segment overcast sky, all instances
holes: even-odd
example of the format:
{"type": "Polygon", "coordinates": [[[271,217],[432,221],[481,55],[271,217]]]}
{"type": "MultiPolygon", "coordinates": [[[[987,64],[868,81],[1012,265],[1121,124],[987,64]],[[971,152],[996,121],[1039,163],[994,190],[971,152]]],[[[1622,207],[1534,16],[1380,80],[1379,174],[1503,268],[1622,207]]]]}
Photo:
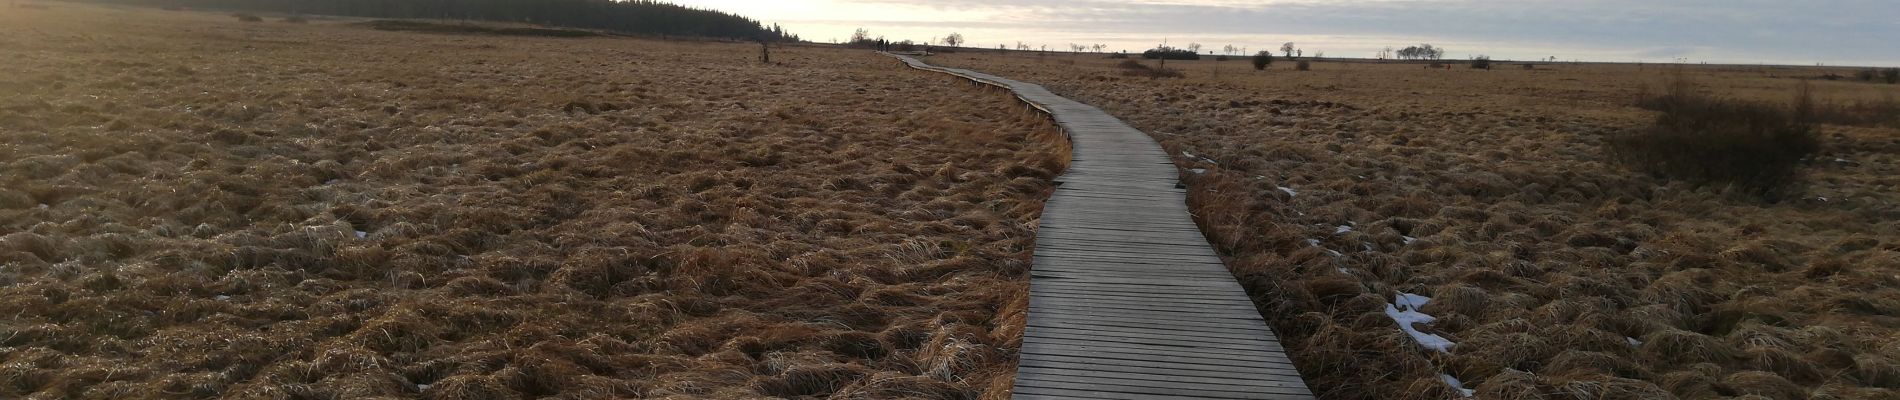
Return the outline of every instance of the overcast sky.
{"type": "Polygon", "coordinates": [[[1257,52],[1292,40],[1309,55],[1322,51],[1333,57],[1369,57],[1382,48],[1427,42],[1448,49],[1446,59],[1484,54],[1500,59],[1538,59],[1555,56],[1563,60],[1672,62],[1682,57],[1690,62],[1855,65],[1900,65],[1900,0],[1372,0],[1350,1],[1288,0],[1241,1],[1219,0],[772,0],[682,0],[683,4],[732,12],[780,25],[810,41],[844,40],[858,27],[894,40],[911,39],[919,42],[957,32],[966,36],[969,46],[992,47],[1019,42],[1066,50],[1069,44],[1107,44],[1110,50],[1140,51],[1164,42],[1181,48],[1193,42],[1215,52],[1230,44],[1257,52]]]}

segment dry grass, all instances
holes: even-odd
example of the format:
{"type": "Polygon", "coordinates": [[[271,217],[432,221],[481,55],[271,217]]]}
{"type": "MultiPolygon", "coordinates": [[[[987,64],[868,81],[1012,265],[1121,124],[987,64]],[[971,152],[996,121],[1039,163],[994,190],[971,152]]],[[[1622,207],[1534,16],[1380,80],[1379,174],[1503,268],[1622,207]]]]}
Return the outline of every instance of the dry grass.
{"type": "Polygon", "coordinates": [[[257,25],[223,15],[75,6],[0,12],[0,176],[0,316],[0,398],[751,398],[769,396],[970,399],[1005,388],[1018,348],[1030,242],[1043,199],[1064,160],[1053,127],[1009,98],[947,77],[917,72],[867,52],[791,47],[774,50],[776,65],[754,63],[755,45],[589,38],[553,39],[384,32],[335,21],[257,25]]]}
{"type": "MultiPolygon", "coordinates": [[[[1774,205],[1732,189],[1658,179],[1615,164],[1601,146],[1607,135],[1648,127],[1657,115],[1631,104],[1668,69],[1655,66],[1545,64],[1533,69],[1423,69],[1423,64],[1316,62],[1310,73],[1212,74],[1214,62],[1173,61],[1189,78],[1160,80],[1121,77],[1112,59],[1053,65],[1010,55],[964,54],[931,60],[1044,84],[1058,93],[1101,107],[1158,138],[1182,167],[1207,169],[1187,176],[1197,221],[1272,323],[1314,390],[1324,398],[1422,399],[1459,397],[1437,375],[1450,373],[1486,399],[1712,398],[1895,398],[1900,392],[1900,201],[1900,130],[1874,125],[1823,123],[1823,148],[1804,162],[1806,192],[1774,205]],[[1447,354],[1420,348],[1382,310],[1400,292],[1431,296],[1422,311],[1438,319],[1421,329],[1457,342],[1447,354]]],[[[1800,80],[1827,72],[1808,67],[1688,67],[1711,95],[1785,104],[1800,80]]],[[[1900,87],[1815,80],[1813,97],[1821,104],[1882,102],[1900,87]]]]}

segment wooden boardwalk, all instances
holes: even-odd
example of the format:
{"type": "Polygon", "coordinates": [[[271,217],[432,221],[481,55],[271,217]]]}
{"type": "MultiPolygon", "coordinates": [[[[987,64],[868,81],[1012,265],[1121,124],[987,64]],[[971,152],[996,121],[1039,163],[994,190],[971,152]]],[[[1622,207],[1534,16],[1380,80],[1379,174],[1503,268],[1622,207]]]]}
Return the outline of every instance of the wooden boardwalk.
{"type": "Polygon", "coordinates": [[[1239,399],[1304,399],[1313,398],[1269,327],[1189,217],[1185,190],[1177,186],[1180,172],[1160,146],[1147,135],[1094,107],[1055,95],[1043,87],[965,69],[936,67],[907,56],[892,55],[914,68],[947,73],[1010,90],[1027,103],[1050,114],[1067,133],[1073,146],[1073,159],[1044,208],[1031,269],[1030,304],[1014,389],[1014,399],[1159,399],[1182,398],[1239,399]]]}

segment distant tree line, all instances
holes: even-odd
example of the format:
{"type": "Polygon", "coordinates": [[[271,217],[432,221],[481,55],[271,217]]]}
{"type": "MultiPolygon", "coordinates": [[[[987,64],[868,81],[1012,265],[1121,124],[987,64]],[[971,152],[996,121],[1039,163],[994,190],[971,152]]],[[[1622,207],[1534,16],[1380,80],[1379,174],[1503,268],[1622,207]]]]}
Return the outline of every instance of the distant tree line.
{"type": "Polygon", "coordinates": [[[473,20],[500,22],[516,22],[634,34],[688,36],[773,41],[798,41],[798,36],[784,32],[778,25],[766,26],[755,20],[735,14],[650,0],[288,0],[90,0],[95,2],[172,7],[181,7],[244,11],[384,18],[473,20]]]}
{"type": "Polygon", "coordinates": [[[1420,44],[1422,45],[1410,46],[1398,50],[1396,53],[1397,58],[1401,59],[1416,60],[1435,60],[1442,59],[1446,49],[1441,48],[1437,48],[1430,44],[1420,44]]]}
{"type": "Polygon", "coordinates": [[[1198,60],[1200,58],[1199,54],[1192,50],[1177,48],[1166,46],[1160,46],[1153,49],[1147,50],[1142,53],[1142,57],[1146,59],[1198,60]]]}

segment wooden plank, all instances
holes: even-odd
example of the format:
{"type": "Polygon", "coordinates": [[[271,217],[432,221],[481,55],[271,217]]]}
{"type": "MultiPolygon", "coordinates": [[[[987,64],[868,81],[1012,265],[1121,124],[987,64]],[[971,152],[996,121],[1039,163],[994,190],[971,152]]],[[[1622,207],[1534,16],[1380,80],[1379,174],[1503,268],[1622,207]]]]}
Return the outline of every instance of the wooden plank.
{"type": "Polygon", "coordinates": [[[1013,394],[1016,399],[1306,399],[1313,398],[1276,337],[1192,219],[1180,180],[1185,173],[1151,137],[1096,107],[1064,98],[1040,86],[966,69],[936,67],[911,57],[892,55],[913,68],[946,73],[1007,90],[1027,105],[1048,114],[1070,139],[1072,159],[1040,216],[1030,275],[1030,302],[1013,394]]]}

